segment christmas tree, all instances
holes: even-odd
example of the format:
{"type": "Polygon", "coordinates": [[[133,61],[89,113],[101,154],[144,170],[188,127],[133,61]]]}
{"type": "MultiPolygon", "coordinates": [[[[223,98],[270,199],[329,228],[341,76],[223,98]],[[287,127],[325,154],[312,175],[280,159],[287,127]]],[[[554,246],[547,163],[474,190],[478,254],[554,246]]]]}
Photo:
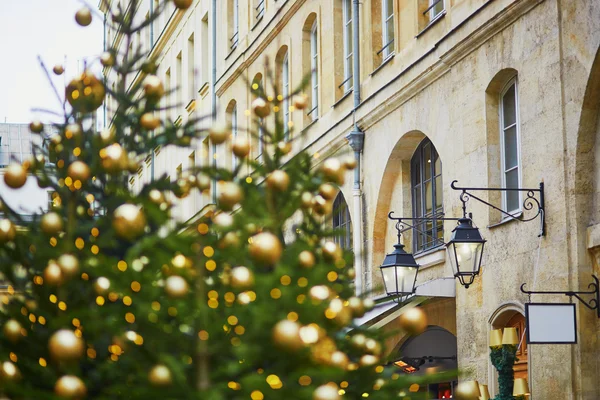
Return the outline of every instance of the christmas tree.
{"type": "MultiPolygon", "coordinates": [[[[272,88],[254,87],[253,119],[262,129],[262,136],[250,131],[231,140],[228,124],[214,123],[209,130],[199,129],[199,119],[179,125],[158,117],[165,91],[154,64],[139,48],[122,54],[113,48],[98,59],[118,74],[117,87],[112,91],[88,69],[65,88],[65,113],[60,121],[51,122],[58,132],[27,163],[10,165],[5,176],[6,184],[18,190],[31,173],[42,186],[54,190],[52,209],[27,221],[4,204],[0,224],[0,268],[8,293],[1,297],[0,394],[12,399],[254,399],[358,399],[419,398],[408,388],[420,379],[400,375],[383,348],[381,332],[352,325],[374,302],[354,296],[352,254],[336,245],[327,221],[337,189],[355,163],[353,159],[328,159],[315,168],[311,155],[301,152],[292,156],[281,118],[282,99],[275,83],[272,88]],[[146,183],[140,191],[132,192],[127,184],[130,174],[138,169],[139,162],[159,146],[187,146],[208,135],[214,145],[229,146],[239,161],[234,170],[204,166],[185,171],[173,181],[163,177],[146,183]],[[214,193],[217,201],[212,211],[194,223],[173,222],[170,212],[174,202],[195,190],[214,193]],[[110,127],[98,134],[91,121],[108,94],[117,100],[110,127]],[[265,151],[260,162],[249,157],[252,140],[262,140],[265,151]]],[[[108,11],[128,42],[163,10],[162,5],[151,18],[135,26],[136,0],[128,7],[108,11]]],[[[289,95],[296,109],[302,110],[307,105],[300,88],[289,95]]],[[[91,11],[84,7],[75,17],[82,26],[90,23],[91,11]]],[[[34,121],[32,131],[41,133],[44,125],[34,121]]],[[[175,1],[176,7],[189,7],[189,1],[175,1]]],[[[54,74],[63,74],[62,68],[54,67],[54,74]]]]}

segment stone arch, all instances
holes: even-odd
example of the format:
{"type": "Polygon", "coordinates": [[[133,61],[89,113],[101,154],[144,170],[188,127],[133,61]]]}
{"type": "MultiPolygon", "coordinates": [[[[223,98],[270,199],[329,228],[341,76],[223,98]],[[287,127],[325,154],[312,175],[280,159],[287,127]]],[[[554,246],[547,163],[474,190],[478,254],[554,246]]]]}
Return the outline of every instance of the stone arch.
{"type": "MultiPolygon", "coordinates": [[[[498,307],[491,315],[488,320],[488,342],[489,340],[489,332],[494,329],[500,329],[506,327],[510,320],[517,315],[525,316],[525,307],[523,303],[517,302],[505,302],[498,307]]],[[[497,372],[488,359],[488,386],[492,396],[498,393],[498,377],[497,372]]],[[[530,352],[527,356],[528,364],[531,359],[530,352]]],[[[531,378],[531,370],[528,371],[529,376],[527,377],[531,378]]],[[[527,339],[523,338],[523,342],[527,339]]]]}
{"type": "MultiPolygon", "coordinates": [[[[518,70],[511,68],[506,68],[497,72],[491,80],[485,91],[485,115],[486,127],[488,187],[502,187],[501,156],[500,118],[499,117],[500,97],[504,89],[508,83],[518,76],[518,70]]],[[[498,207],[502,206],[501,192],[488,192],[488,201],[498,207]]],[[[488,207],[490,223],[497,223],[503,218],[502,214],[498,211],[488,207]]]]}

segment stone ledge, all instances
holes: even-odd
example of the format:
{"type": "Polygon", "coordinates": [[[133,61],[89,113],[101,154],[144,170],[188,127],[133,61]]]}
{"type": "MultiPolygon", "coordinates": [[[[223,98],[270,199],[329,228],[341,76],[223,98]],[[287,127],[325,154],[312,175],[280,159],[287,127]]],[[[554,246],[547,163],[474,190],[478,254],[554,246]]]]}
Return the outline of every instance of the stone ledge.
{"type": "Polygon", "coordinates": [[[425,269],[437,265],[444,264],[446,260],[446,249],[443,247],[439,247],[430,251],[415,255],[415,259],[418,263],[421,269],[425,269]]]}
{"type": "Polygon", "coordinates": [[[600,224],[596,224],[587,228],[587,248],[590,250],[594,249],[596,250],[600,250],[600,224]]]}

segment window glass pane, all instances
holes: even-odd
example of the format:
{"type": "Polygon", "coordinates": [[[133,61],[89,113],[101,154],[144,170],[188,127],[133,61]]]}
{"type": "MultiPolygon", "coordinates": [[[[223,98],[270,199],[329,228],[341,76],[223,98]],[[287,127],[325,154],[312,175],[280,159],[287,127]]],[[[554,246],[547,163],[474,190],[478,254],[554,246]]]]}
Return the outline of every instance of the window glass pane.
{"type": "Polygon", "coordinates": [[[431,145],[429,144],[424,146],[423,150],[424,152],[423,156],[424,162],[424,167],[425,180],[431,179],[431,171],[432,167],[431,152],[430,153],[431,145]]]}
{"type": "Polygon", "coordinates": [[[414,194],[415,192],[414,199],[414,214],[417,218],[422,216],[423,215],[421,203],[421,187],[420,185],[416,187],[415,186],[414,194]]]}
{"type": "MultiPolygon", "coordinates": [[[[509,211],[515,210],[520,208],[519,199],[519,192],[515,191],[506,191],[506,200],[508,212],[509,211]]],[[[506,188],[518,188],[518,169],[516,168],[506,173],[506,188]]]]}
{"type": "Polygon", "coordinates": [[[442,242],[443,242],[443,222],[442,220],[438,220],[436,221],[437,225],[437,237],[439,241],[438,244],[442,242]]]}
{"type": "Polygon", "coordinates": [[[433,191],[433,182],[434,181],[430,180],[426,182],[425,183],[425,213],[428,214],[432,213],[433,191]]]}
{"type": "Polygon", "coordinates": [[[389,16],[393,15],[393,0],[383,0],[386,2],[385,7],[386,5],[386,9],[385,9],[387,13],[386,17],[389,16]]]}
{"type": "Polygon", "coordinates": [[[386,30],[387,36],[385,39],[385,43],[382,44],[385,45],[383,46],[388,45],[387,50],[389,51],[387,52],[392,52],[393,48],[393,44],[389,44],[394,38],[394,31],[393,18],[391,18],[387,20],[386,25],[386,30]]]}
{"type": "Polygon", "coordinates": [[[443,192],[442,182],[442,178],[440,174],[435,180],[436,201],[436,209],[438,209],[442,207],[443,192]]]}
{"type": "Polygon", "coordinates": [[[504,150],[505,166],[505,170],[509,169],[518,165],[517,136],[517,129],[516,124],[510,128],[504,131],[504,150]]]}
{"type": "Polygon", "coordinates": [[[426,228],[426,232],[425,230],[426,235],[425,239],[426,247],[429,247],[433,246],[433,240],[434,236],[433,227],[433,222],[432,220],[428,220],[425,224],[426,228]]]}
{"type": "Polygon", "coordinates": [[[441,166],[441,161],[437,152],[434,148],[433,150],[435,162],[434,169],[434,175],[440,175],[442,171],[441,166]]]}
{"type": "Polygon", "coordinates": [[[515,94],[515,84],[513,84],[508,90],[505,94],[503,98],[503,113],[504,127],[510,126],[516,122],[516,117],[515,94]]]}
{"type": "Polygon", "coordinates": [[[413,186],[419,184],[421,181],[420,167],[420,163],[418,162],[419,158],[418,154],[415,154],[413,161],[411,164],[411,167],[413,175],[413,186]]]}

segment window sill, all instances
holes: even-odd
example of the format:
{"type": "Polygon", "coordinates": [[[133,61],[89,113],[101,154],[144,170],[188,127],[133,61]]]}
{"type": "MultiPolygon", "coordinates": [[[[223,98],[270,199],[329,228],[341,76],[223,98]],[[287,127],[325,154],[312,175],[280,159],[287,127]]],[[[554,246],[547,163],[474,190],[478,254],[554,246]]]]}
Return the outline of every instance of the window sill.
{"type": "Polygon", "coordinates": [[[382,62],[370,75],[371,76],[373,76],[378,72],[385,66],[395,57],[395,53],[392,53],[388,55],[382,62]]]}
{"type": "Polygon", "coordinates": [[[439,14],[432,20],[428,23],[428,25],[423,28],[415,37],[415,38],[419,38],[421,36],[434,25],[446,15],[446,10],[444,10],[439,14]]]}
{"type": "Polygon", "coordinates": [[[302,134],[309,130],[309,129],[319,121],[318,117],[317,119],[313,120],[305,127],[304,127],[300,133],[302,134]]]}
{"type": "Polygon", "coordinates": [[[252,26],[250,30],[253,31],[258,27],[264,18],[264,10],[262,15],[259,17],[257,19],[253,26],[252,26]]]}
{"type": "Polygon", "coordinates": [[[442,244],[440,246],[424,251],[414,256],[419,265],[421,270],[424,269],[445,263],[446,257],[446,249],[442,244]]]}
{"type": "Polygon", "coordinates": [[[203,98],[208,94],[209,90],[209,83],[207,82],[205,82],[201,87],[199,91],[198,91],[201,98],[203,98]]]}
{"type": "Polygon", "coordinates": [[[510,217],[506,217],[501,220],[501,221],[491,224],[487,226],[488,229],[492,229],[509,223],[518,220],[522,219],[523,213],[522,211],[519,211],[516,213],[514,218],[510,217]]]}
{"type": "Polygon", "coordinates": [[[331,108],[335,108],[348,97],[349,97],[351,93],[352,95],[353,89],[351,89],[345,93],[340,99],[331,106],[331,108]]]}
{"type": "Polygon", "coordinates": [[[225,60],[229,59],[235,52],[237,49],[239,44],[239,40],[238,43],[237,43],[231,48],[230,49],[229,53],[226,55],[225,60]]]}

